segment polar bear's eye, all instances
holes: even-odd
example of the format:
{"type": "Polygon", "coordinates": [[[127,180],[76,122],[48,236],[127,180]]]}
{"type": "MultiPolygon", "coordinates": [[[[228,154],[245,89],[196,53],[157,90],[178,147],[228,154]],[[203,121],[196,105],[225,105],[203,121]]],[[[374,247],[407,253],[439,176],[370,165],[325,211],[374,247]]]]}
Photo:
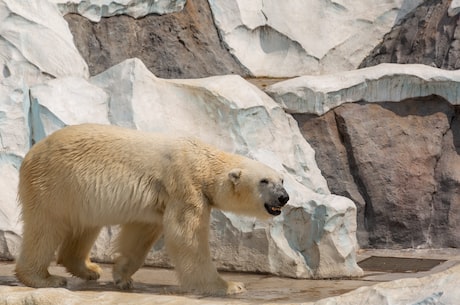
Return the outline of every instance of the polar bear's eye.
{"type": "Polygon", "coordinates": [[[259,181],[261,182],[259,183],[264,184],[268,184],[269,183],[268,179],[263,179],[259,181]]]}

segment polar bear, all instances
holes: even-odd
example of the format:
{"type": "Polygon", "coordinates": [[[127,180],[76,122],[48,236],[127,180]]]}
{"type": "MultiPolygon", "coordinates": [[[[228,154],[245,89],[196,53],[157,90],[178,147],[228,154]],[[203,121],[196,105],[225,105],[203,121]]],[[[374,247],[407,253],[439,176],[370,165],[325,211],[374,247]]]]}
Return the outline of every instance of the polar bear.
{"type": "Polygon", "coordinates": [[[113,267],[113,280],[120,289],[132,288],[132,275],[140,268],[153,244],[163,233],[167,252],[175,268],[180,284],[184,290],[204,294],[221,295],[238,293],[244,291],[244,284],[235,282],[228,282],[221,278],[212,262],[208,242],[211,209],[215,208],[236,213],[263,218],[279,215],[282,208],[289,200],[281,175],[266,165],[245,157],[221,151],[196,139],[185,137],[173,137],[107,125],[85,124],[62,128],[34,145],[25,157],[20,169],[18,196],[22,208],[23,232],[23,241],[15,270],[17,278],[26,285],[33,287],[58,287],[66,285],[66,278],[48,274],[48,268],[57,250],[57,262],[63,265],[72,275],[88,280],[99,279],[101,268],[89,260],[89,252],[103,225],[121,225],[121,230],[116,243],[117,258],[113,267]]]}

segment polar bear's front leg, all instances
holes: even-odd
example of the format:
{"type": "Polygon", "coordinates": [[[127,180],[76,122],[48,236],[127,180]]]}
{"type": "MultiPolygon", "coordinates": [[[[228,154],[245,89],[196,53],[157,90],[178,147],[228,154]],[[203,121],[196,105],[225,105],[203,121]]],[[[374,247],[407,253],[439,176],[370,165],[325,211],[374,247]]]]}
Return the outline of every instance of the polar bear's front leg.
{"type": "Polygon", "coordinates": [[[228,282],[219,276],[217,270],[212,261],[209,248],[209,239],[210,207],[205,204],[196,203],[184,204],[178,203],[170,204],[165,211],[164,220],[164,229],[166,249],[175,267],[180,284],[184,290],[205,294],[216,295],[224,295],[240,293],[245,291],[244,284],[237,282],[228,282]]]}
{"type": "Polygon", "coordinates": [[[115,261],[113,268],[113,275],[114,283],[121,289],[131,289],[133,285],[131,276],[141,267],[150,249],[157,239],[161,236],[162,230],[161,224],[153,223],[130,223],[122,226],[121,231],[116,242],[116,250],[119,254],[115,261]]]}

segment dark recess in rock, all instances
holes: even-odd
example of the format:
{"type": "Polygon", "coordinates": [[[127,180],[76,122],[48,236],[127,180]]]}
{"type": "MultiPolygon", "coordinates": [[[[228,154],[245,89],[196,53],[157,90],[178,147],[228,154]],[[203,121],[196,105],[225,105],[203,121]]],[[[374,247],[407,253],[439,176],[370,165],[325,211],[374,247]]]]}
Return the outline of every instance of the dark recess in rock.
{"type": "Polygon", "coordinates": [[[94,23],[79,15],[71,14],[65,16],[73,35],[76,46],[88,64],[91,76],[97,74],[126,59],[136,57],[142,60],[149,70],[159,77],[164,78],[195,78],[228,74],[238,74],[244,76],[250,76],[249,72],[231,55],[221,42],[213,21],[208,2],[204,0],[188,1],[183,11],[164,15],[151,15],[138,19],[122,15],[108,18],[102,18],[100,22],[94,23]]]}

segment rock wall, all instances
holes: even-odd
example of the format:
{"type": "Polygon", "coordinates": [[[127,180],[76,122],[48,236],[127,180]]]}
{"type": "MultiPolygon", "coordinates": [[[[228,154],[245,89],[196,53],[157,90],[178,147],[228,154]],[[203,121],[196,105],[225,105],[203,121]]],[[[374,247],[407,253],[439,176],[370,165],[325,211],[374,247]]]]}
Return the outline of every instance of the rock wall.
{"type": "MultiPolygon", "coordinates": [[[[1,61],[3,73],[0,79],[0,171],[0,259],[12,259],[17,255],[21,240],[21,225],[16,197],[19,167],[23,157],[31,145],[63,126],[88,122],[119,125],[136,129],[194,135],[225,150],[242,154],[261,161],[284,173],[286,184],[291,200],[283,215],[268,223],[216,212],[213,218],[213,255],[222,269],[271,273],[286,276],[303,278],[357,276],[363,273],[356,263],[356,207],[349,199],[331,194],[314,160],[314,151],[303,138],[294,119],[268,96],[239,76],[230,75],[199,79],[166,80],[153,75],[140,59],[128,59],[90,78],[88,67],[73,44],[67,25],[56,6],[46,0],[31,0],[22,2],[2,0],[0,4],[0,15],[3,19],[0,28],[1,61]]],[[[117,228],[106,228],[93,248],[92,257],[98,261],[110,262],[112,258],[111,244],[117,228]]],[[[147,263],[158,266],[169,266],[160,242],[147,258],[147,263]]],[[[199,62],[192,51],[188,62],[193,65],[190,71],[202,66],[206,69],[205,61],[199,62]]],[[[199,7],[187,5],[188,10],[199,7]]],[[[164,52],[170,50],[163,44],[164,52]]],[[[224,57],[216,56],[219,61],[224,57]]]]}
{"type": "Polygon", "coordinates": [[[456,9],[455,1],[447,0],[438,1],[436,0],[425,1],[408,15],[398,24],[392,28],[390,32],[385,35],[383,39],[363,61],[359,67],[367,67],[382,63],[399,63],[403,64],[412,63],[416,63],[423,64],[449,70],[460,68],[460,62],[458,59],[460,55],[460,46],[459,42],[460,34],[460,29],[458,26],[458,12],[456,9]]]}
{"type": "Polygon", "coordinates": [[[458,109],[439,97],[433,96],[427,98],[411,99],[395,103],[360,103],[346,104],[335,109],[320,117],[310,117],[302,115],[295,115],[307,140],[317,152],[317,160],[332,192],[352,198],[358,207],[358,238],[362,246],[387,248],[404,247],[460,247],[458,203],[457,196],[460,181],[455,173],[458,162],[458,145],[454,139],[458,109]]]}
{"type": "MultiPolygon", "coordinates": [[[[457,132],[460,77],[458,73],[420,65],[384,65],[338,73],[301,77],[268,87],[265,94],[239,76],[226,74],[284,76],[348,69],[363,60],[366,48],[349,48],[364,39],[378,40],[393,23],[404,24],[415,15],[411,12],[421,1],[390,1],[369,9],[369,2],[356,3],[336,2],[326,10],[334,27],[347,32],[341,44],[335,36],[317,49],[304,51],[325,29],[302,24],[301,29],[312,31],[306,41],[297,42],[299,15],[283,19],[273,12],[307,14],[305,2],[293,2],[283,8],[271,1],[253,3],[209,1],[170,2],[176,8],[164,15],[150,15],[142,9],[148,1],[139,1],[132,7],[90,5],[87,10],[75,4],[54,0],[60,7],[46,0],[0,0],[0,65],[0,171],[0,258],[12,260],[20,244],[21,226],[16,199],[17,174],[22,158],[31,145],[53,131],[66,125],[90,122],[120,125],[143,130],[178,132],[196,135],[226,150],[243,154],[262,161],[285,173],[287,187],[292,199],[281,217],[268,224],[217,213],[213,221],[213,254],[220,267],[229,270],[259,271],[295,277],[331,277],[360,275],[361,271],[355,262],[356,228],[361,247],[459,247],[459,220],[457,163],[459,142],[457,132]],[[319,52],[311,64],[301,65],[297,60],[312,60],[308,52],[319,52]],[[75,14],[61,15],[67,12],[75,12],[88,16],[93,22],[75,14]],[[368,10],[372,12],[364,24],[361,17],[368,10]],[[324,67],[317,58],[321,57],[330,61],[324,67]],[[250,65],[244,62],[247,54],[251,54],[250,65]],[[225,74],[203,79],[197,77],[225,74]],[[249,46],[261,49],[256,53],[249,46]]],[[[108,227],[94,248],[93,257],[101,261],[112,260],[109,245],[116,231],[108,227]]],[[[447,10],[449,18],[459,18],[451,4],[427,1],[416,10],[447,10]]],[[[151,251],[148,264],[169,265],[162,252],[151,251]]],[[[318,12],[323,2],[312,0],[309,4],[318,12]]],[[[429,56],[446,56],[444,51],[429,56]]]]}
{"type": "MultiPolygon", "coordinates": [[[[344,1],[326,2],[320,0],[280,2],[276,1],[209,1],[203,0],[187,1],[183,10],[163,15],[149,15],[135,20],[124,15],[100,19],[103,9],[97,2],[85,1],[69,4],[61,0],[52,0],[59,3],[75,39],[75,44],[88,64],[92,75],[99,73],[115,64],[132,57],[139,57],[156,76],[167,78],[190,78],[226,74],[238,74],[242,76],[275,77],[290,77],[308,74],[330,73],[355,69],[393,26],[422,1],[418,0],[393,0],[380,3],[344,1]],[[69,12],[79,13],[91,20],[85,18],[69,12]]],[[[118,13],[127,13],[119,1],[112,2],[114,13],[106,12],[104,16],[112,16],[118,13]]],[[[169,1],[178,8],[183,1],[169,1]]],[[[137,3],[141,8],[132,11],[140,11],[145,0],[137,3]]]]}
{"type": "Polygon", "coordinates": [[[213,21],[209,6],[206,0],[188,1],[183,10],[163,15],[155,15],[151,14],[139,19],[134,19],[125,15],[101,19],[96,23],[76,14],[67,14],[65,18],[73,35],[76,46],[88,64],[91,75],[95,75],[104,71],[112,66],[130,58],[139,58],[156,76],[166,78],[194,78],[227,74],[237,74],[243,76],[251,76],[250,72],[246,69],[223,47],[213,21]]]}
{"type": "Polygon", "coordinates": [[[315,77],[301,77],[269,86],[266,91],[297,120],[304,136],[316,151],[316,160],[332,192],[352,199],[358,206],[358,240],[362,247],[398,248],[423,247],[456,247],[460,245],[458,204],[457,197],[460,180],[457,174],[458,154],[457,123],[458,115],[459,72],[447,71],[420,65],[409,65],[384,64],[360,70],[315,77]],[[380,88],[392,88],[386,92],[380,88]]]}
{"type": "Polygon", "coordinates": [[[308,74],[328,73],[355,69],[361,61],[374,47],[383,35],[389,31],[394,24],[422,1],[413,1],[393,0],[376,3],[371,1],[325,1],[317,0],[284,2],[268,0],[251,1],[250,4],[243,0],[211,0],[210,4],[216,25],[223,40],[233,54],[256,76],[281,77],[290,77],[308,74]]]}

